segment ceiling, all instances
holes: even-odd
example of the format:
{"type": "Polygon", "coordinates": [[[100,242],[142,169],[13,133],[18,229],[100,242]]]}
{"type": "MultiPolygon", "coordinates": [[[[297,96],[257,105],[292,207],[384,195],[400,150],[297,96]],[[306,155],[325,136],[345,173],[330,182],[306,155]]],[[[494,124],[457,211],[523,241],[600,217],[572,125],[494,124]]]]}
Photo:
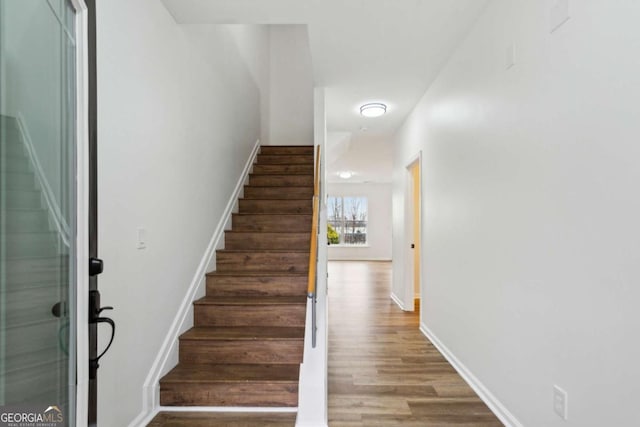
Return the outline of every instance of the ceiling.
{"type": "Polygon", "coordinates": [[[481,12],[488,0],[162,0],[179,23],[256,24],[307,24],[308,28],[315,84],[326,88],[327,123],[329,131],[351,133],[352,138],[359,141],[384,138],[389,141],[391,136],[402,123],[432,82],[452,51],[466,34],[481,12]],[[388,105],[387,115],[377,118],[366,118],[359,115],[358,106],[367,101],[380,101],[388,105]]]}

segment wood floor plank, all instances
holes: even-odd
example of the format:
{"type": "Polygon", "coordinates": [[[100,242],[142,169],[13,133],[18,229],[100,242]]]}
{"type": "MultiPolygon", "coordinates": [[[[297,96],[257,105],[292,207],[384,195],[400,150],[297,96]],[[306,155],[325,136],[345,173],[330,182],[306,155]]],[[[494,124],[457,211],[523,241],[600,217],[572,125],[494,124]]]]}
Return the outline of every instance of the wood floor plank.
{"type": "Polygon", "coordinates": [[[430,342],[420,333],[418,312],[403,312],[390,300],[391,264],[383,262],[329,262],[329,421],[330,427],[411,426],[449,427],[453,426],[494,427],[503,425],[430,342]]]}

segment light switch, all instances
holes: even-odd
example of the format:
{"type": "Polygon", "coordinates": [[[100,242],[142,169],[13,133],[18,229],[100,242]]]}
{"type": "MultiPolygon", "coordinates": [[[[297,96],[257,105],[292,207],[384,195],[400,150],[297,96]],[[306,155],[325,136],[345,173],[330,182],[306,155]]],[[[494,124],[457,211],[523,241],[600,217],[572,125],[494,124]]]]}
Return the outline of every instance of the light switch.
{"type": "Polygon", "coordinates": [[[137,249],[146,249],[147,233],[146,229],[142,228],[137,228],[137,249]]]}
{"type": "Polygon", "coordinates": [[[506,56],[505,69],[508,69],[507,70],[511,68],[515,65],[516,61],[515,54],[515,46],[516,45],[512,44],[506,48],[506,56]]]}
{"type": "Polygon", "coordinates": [[[557,0],[555,6],[551,8],[550,15],[550,33],[554,32],[570,19],[569,10],[569,0],[557,0]]]}

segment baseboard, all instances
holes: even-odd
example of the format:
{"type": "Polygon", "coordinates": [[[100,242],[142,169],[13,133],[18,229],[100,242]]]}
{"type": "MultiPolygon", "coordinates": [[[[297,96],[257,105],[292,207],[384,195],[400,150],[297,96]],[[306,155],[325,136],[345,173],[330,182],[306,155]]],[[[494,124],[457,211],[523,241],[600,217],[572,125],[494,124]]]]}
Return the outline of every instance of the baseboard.
{"type": "Polygon", "coordinates": [[[195,272],[190,285],[181,303],[155,360],[150,369],[143,386],[143,408],[139,415],[130,423],[129,427],[145,426],[158,411],[159,405],[159,379],[175,365],[179,335],[191,325],[189,316],[195,296],[204,289],[206,281],[206,274],[218,247],[222,247],[226,225],[230,223],[232,214],[237,205],[237,201],[241,196],[244,186],[260,148],[259,139],[255,144],[235,188],[213,233],[203,256],[195,272]]]}
{"type": "Polygon", "coordinates": [[[404,311],[406,311],[406,309],[403,303],[397,296],[394,292],[391,292],[390,296],[391,298],[399,307],[401,309],[404,311]]]}
{"type": "Polygon", "coordinates": [[[455,369],[458,373],[476,393],[496,416],[506,427],[523,427],[523,424],[519,422],[515,416],[498,400],[496,396],[492,394],[468,368],[459,360],[456,357],[437,337],[422,321],[420,324],[420,330],[427,338],[440,352],[455,369]]]}
{"type": "Polygon", "coordinates": [[[42,167],[36,150],[32,140],[22,112],[18,112],[16,119],[30,162],[34,169],[35,175],[42,192],[46,204],[48,208],[47,210],[51,221],[54,225],[66,246],[70,248],[70,228],[65,219],[58,203],[46,177],[42,167]]]}

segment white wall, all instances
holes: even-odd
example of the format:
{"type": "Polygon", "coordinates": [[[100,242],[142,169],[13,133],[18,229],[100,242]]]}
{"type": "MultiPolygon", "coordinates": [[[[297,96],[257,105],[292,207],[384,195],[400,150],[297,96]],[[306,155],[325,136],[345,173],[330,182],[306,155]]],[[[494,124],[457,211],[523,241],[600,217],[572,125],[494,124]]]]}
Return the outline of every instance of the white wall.
{"type": "Polygon", "coordinates": [[[253,55],[262,56],[260,40],[238,40],[238,28],[177,25],[159,1],[147,0],[132,2],[119,0],[98,3],[99,225],[100,255],[105,261],[105,271],[99,281],[103,304],[116,307],[111,314],[118,325],[112,350],[102,359],[99,374],[99,426],[125,427],[141,410],[142,386],[201,259],[253,146],[260,134],[259,92],[245,59],[250,53],[238,48],[254,49],[253,55]],[[147,229],[147,249],[136,249],[136,230],[139,226],[147,229]]]}
{"type": "MultiPolygon", "coordinates": [[[[551,1],[521,1],[493,0],[399,132],[396,141],[394,203],[394,237],[402,235],[402,171],[409,157],[423,149],[423,291],[422,322],[524,426],[640,426],[640,414],[637,410],[640,349],[638,305],[640,298],[640,255],[639,138],[640,64],[637,53],[640,49],[640,3],[633,1],[608,2],[599,0],[571,1],[571,20],[550,35],[548,18],[551,1]],[[568,392],[569,420],[563,422],[552,409],[552,384],[557,384],[568,392]],[[510,42],[516,45],[516,66],[505,70],[505,51],[510,42]]],[[[394,244],[394,261],[402,260],[401,245],[394,244]]],[[[400,274],[394,274],[394,291],[399,291],[400,274]]]]}
{"type": "Polygon", "coordinates": [[[271,25],[270,30],[270,83],[269,144],[276,145],[311,145],[313,141],[313,91],[314,85],[313,74],[307,29],[306,25],[271,25]]]}
{"type": "Polygon", "coordinates": [[[363,247],[342,247],[330,245],[328,251],[329,260],[391,260],[392,226],[391,216],[392,212],[391,205],[391,198],[392,188],[391,184],[378,183],[360,184],[340,184],[328,183],[326,193],[330,196],[365,196],[368,200],[368,216],[367,245],[363,247]]]}
{"type": "Polygon", "coordinates": [[[271,83],[270,74],[271,54],[270,41],[271,25],[228,25],[226,27],[232,35],[238,50],[241,56],[248,68],[260,93],[260,104],[261,124],[260,139],[262,145],[269,145],[270,113],[270,101],[271,83]]]}

